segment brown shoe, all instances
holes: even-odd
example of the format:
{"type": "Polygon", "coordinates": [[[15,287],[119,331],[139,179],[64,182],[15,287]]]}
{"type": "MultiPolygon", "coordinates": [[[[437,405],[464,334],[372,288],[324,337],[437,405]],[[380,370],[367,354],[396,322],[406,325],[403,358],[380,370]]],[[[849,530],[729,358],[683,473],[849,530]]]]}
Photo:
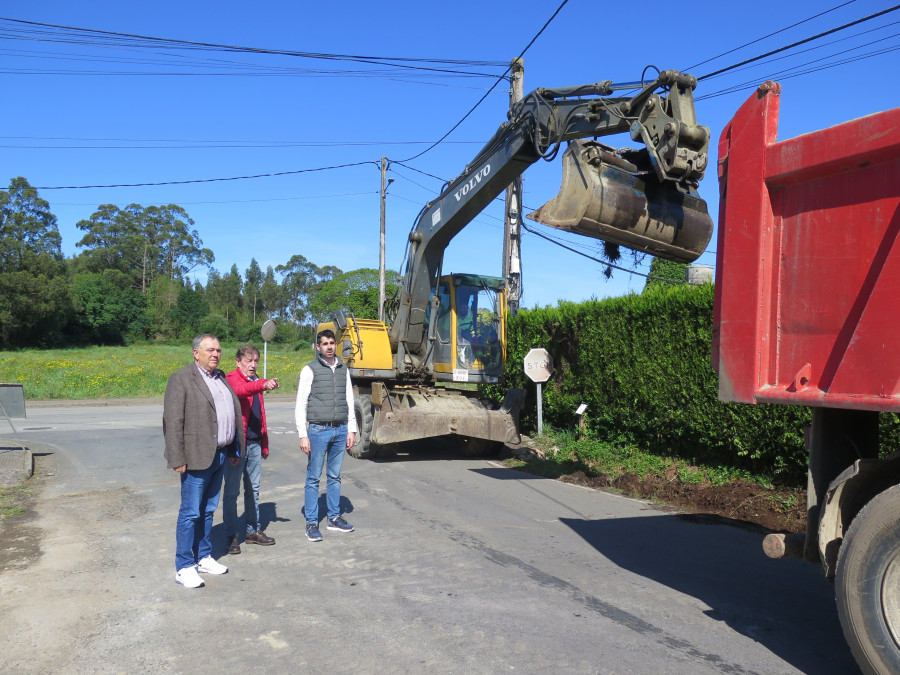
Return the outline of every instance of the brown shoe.
{"type": "Polygon", "coordinates": [[[245,540],[246,543],[254,543],[260,545],[267,546],[275,544],[275,539],[266,535],[265,531],[259,530],[261,531],[246,535],[245,540]]]}
{"type": "Polygon", "coordinates": [[[229,538],[227,554],[240,554],[241,551],[238,538],[236,535],[229,538]]]}

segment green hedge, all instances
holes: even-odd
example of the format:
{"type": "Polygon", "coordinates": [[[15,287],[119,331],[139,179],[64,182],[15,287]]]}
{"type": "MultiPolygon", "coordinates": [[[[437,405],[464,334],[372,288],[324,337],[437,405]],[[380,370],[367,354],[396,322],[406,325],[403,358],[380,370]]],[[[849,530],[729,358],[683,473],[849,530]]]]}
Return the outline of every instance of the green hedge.
{"type": "MultiPolygon", "coordinates": [[[[533,347],[544,347],[554,358],[554,374],[544,386],[543,406],[544,424],[557,428],[572,428],[576,422],[575,409],[582,403],[588,404],[585,420],[591,435],[601,440],[636,446],[657,454],[682,458],[698,464],[734,466],[785,484],[804,484],[807,459],[802,430],[811,420],[810,410],[799,406],[720,403],[717,398],[718,379],[710,364],[710,351],[714,286],[651,286],[642,294],[576,304],[565,302],[554,308],[523,310],[509,322],[508,386],[524,387],[528,394],[522,420],[526,431],[536,428],[535,385],[521,372],[524,356],[533,347]]],[[[895,415],[883,415],[883,443],[900,448],[895,415]]]]}

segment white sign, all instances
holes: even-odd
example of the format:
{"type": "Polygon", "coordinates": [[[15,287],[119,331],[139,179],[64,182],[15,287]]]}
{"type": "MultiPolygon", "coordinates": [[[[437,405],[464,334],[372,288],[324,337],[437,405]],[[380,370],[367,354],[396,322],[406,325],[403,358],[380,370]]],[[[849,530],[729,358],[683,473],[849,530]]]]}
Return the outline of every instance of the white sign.
{"type": "Polygon", "coordinates": [[[469,382],[469,375],[468,370],[462,369],[453,369],[453,381],[460,382],[469,382]]]}
{"type": "Polygon", "coordinates": [[[536,383],[542,383],[547,381],[553,373],[553,364],[551,355],[544,348],[532,348],[524,358],[524,371],[527,377],[536,383]]]}

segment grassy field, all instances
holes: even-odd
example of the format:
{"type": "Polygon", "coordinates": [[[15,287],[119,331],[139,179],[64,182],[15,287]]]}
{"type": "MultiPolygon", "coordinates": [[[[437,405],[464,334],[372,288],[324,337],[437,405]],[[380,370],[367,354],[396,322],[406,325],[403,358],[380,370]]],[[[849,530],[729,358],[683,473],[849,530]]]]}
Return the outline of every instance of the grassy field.
{"type": "MultiPolygon", "coordinates": [[[[150,398],[163,396],[169,374],[192,361],[192,353],[189,344],[184,346],[154,345],[142,345],[123,347],[95,347],[79,349],[45,350],[27,350],[12,352],[0,352],[0,383],[23,383],[26,400],[94,399],[117,398],[150,398]]],[[[267,372],[270,377],[278,377],[280,385],[279,393],[295,393],[301,368],[312,359],[312,349],[294,351],[292,347],[281,348],[269,346],[267,372]]],[[[225,344],[221,368],[227,372],[235,368],[234,355],[238,345],[225,344]]],[[[262,375],[263,365],[261,361],[259,370],[262,375]]]]}

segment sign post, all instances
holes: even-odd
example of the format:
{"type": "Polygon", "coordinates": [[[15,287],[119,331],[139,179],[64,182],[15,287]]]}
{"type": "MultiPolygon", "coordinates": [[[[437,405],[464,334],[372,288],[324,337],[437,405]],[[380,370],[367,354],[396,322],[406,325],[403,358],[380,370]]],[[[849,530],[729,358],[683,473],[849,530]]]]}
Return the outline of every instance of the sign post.
{"type": "Polygon", "coordinates": [[[539,436],[543,431],[542,408],[542,384],[548,380],[552,374],[553,370],[553,364],[551,355],[544,348],[532,348],[524,358],[524,371],[527,377],[536,383],[536,387],[538,432],[539,436]]]}
{"type": "Polygon", "coordinates": [[[263,323],[260,331],[262,339],[264,340],[264,370],[263,379],[267,379],[267,343],[274,337],[277,328],[275,322],[270,319],[263,323]]]}

